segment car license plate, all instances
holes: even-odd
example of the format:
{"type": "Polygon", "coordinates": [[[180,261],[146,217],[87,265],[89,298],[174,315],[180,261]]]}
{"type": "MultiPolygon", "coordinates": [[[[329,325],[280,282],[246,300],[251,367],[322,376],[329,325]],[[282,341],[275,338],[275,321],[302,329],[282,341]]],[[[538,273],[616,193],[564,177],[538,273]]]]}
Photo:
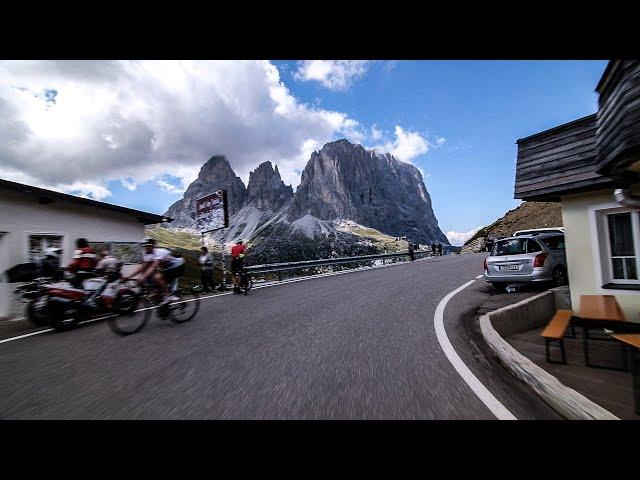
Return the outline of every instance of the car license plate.
{"type": "Polygon", "coordinates": [[[519,269],[519,266],[517,265],[504,265],[500,266],[500,268],[501,271],[515,271],[519,269]]]}

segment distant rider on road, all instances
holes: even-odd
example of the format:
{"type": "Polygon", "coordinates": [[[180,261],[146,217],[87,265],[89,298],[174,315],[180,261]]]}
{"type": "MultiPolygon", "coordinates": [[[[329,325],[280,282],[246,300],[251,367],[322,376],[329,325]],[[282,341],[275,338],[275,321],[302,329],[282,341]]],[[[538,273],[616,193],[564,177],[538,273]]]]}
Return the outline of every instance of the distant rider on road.
{"type": "Polygon", "coordinates": [[[244,260],[246,252],[246,248],[241,239],[238,239],[237,243],[231,249],[231,271],[233,276],[234,290],[234,294],[238,294],[242,292],[240,292],[240,287],[241,275],[243,271],[244,267],[244,260]]]}

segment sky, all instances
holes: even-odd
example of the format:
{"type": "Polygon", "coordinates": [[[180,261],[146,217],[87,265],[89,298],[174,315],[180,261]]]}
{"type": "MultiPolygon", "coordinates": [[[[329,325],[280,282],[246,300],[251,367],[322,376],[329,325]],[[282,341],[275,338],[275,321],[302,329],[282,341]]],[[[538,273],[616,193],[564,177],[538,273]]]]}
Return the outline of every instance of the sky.
{"type": "Polygon", "coordinates": [[[278,166],[284,181],[296,188],[309,155],[329,141],[344,138],[416,165],[422,173],[440,227],[453,244],[458,244],[521,203],[513,198],[517,139],[595,112],[598,98],[594,90],[607,61],[125,61],[0,61],[0,177],[160,214],[181,196],[204,162],[214,155],[225,155],[246,185],[250,171],[267,159],[278,166]]]}

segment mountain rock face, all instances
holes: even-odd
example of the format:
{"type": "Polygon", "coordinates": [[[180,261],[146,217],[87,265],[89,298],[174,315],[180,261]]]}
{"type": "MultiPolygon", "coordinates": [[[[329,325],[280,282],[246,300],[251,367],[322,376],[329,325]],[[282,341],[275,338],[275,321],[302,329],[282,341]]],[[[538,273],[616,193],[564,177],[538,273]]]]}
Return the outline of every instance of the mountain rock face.
{"type": "Polygon", "coordinates": [[[196,200],[213,192],[220,189],[226,189],[229,206],[229,216],[233,215],[241,209],[245,201],[247,190],[241,179],[237,176],[224,156],[212,156],[202,167],[196,180],[189,185],[182,199],[174,203],[164,214],[174,219],[171,223],[171,228],[180,227],[192,228],[195,224],[195,204],[196,200]]]}
{"type": "Polygon", "coordinates": [[[516,231],[537,228],[546,228],[559,227],[563,226],[561,204],[554,202],[523,202],[516,208],[508,211],[505,215],[494,222],[478,231],[475,235],[466,242],[462,249],[461,253],[472,253],[484,251],[488,240],[512,236],[516,231]]]}
{"type": "Polygon", "coordinates": [[[431,201],[418,168],[399,161],[389,154],[381,155],[344,140],[327,143],[320,151],[313,153],[302,174],[301,184],[294,195],[292,187],[284,184],[276,167],[269,162],[262,163],[251,173],[247,188],[235,174],[224,157],[214,156],[203,166],[197,179],[186,190],[183,199],[173,204],[165,215],[175,219],[167,228],[195,229],[195,200],[217,189],[226,189],[230,215],[229,228],[209,234],[207,238],[214,243],[228,244],[240,238],[252,245],[252,254],[266,263],[314,258],[321,258],[324,253],[334,250],[341,255],[355,255],[376,252],[376,247],[360,235],[344,230],[345,221],[358,225],[358,231],[375,230],[391,238],[406,236],[409,241],[423,244],[435,241],[448,245],[447,239],[440,229],[432,209],[431,201]]]}
{"type": "Polygon", "coordinates": [[[326,145],[318,152],[313,152],[302,175],[301,184],[296,191],[292,205],[288,213],[288,220],[293,221],[309,215],[321,220],[349,219],[392,236],[406,236],[414,242],[427,243],[434,241],[449,244],[447,238],[440,230],[431,205],[431,200],[418,169],[412,165],[399,161],[389,154],[381,155],[343,139],[326,145]]]}
{"type": "Polygon", "coordinates": [[[246,204],[250,204],[261,210],[269,210],[273,212],[278,210],[289,200],[294,196],[292,187],[285,185],[280,176],[277,165],[274,170],[271,162],[267,161],[259,165],[250,175],[247,189],[246,204]]]}

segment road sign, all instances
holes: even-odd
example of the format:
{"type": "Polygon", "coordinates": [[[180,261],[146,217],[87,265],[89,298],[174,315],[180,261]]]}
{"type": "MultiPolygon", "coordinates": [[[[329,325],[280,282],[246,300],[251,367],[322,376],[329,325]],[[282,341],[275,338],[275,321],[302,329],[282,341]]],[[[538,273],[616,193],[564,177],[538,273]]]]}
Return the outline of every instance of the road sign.
{"type": "Polygon", "coordinates": [[[196,222],[198,231],[202,234],[228,227],[229,222],[228,217],[227,195],[225,190],[220,190],[216,192],[200,198],[196,200],[196,222]]]}

